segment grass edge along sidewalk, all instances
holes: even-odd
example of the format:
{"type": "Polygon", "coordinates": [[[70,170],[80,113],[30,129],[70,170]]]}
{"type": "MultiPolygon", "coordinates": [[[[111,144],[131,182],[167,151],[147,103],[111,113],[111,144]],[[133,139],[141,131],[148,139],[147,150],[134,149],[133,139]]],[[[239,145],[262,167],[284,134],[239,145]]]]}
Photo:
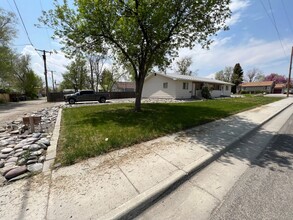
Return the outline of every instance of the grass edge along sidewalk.
{"type": "Polygon", "coordinates": [[[247,97],[241,98],[211,100],[200,102],[170,103],[155,103],[142,105],[143,112],[133,112],[133,104],[120,104],[89,106],[64,109],[61,124],[61,130],[58,144],[57,161],[65,165],[69,165],[84,159],[102,154],[113,150],[122,148],[146,141],[172,133],[193,127],[216,120],[250,109],[276,101],[280,100],[280,98],[268,97],[247,97]]]}

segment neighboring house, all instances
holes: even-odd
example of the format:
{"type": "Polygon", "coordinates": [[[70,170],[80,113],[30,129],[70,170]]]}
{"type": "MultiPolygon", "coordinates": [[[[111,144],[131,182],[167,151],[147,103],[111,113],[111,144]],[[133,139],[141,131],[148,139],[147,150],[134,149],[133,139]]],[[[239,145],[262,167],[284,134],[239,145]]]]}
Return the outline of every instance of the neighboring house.
{"type": "Polygon", "coordinates": [[[282,83],[277,83],[279,84],[275,84],[274,90],[273,93],[281,93],[282,94],[286,92],[287,90],[286,91],[287,85],[288,84],[282,83]]]}
{"type": "Polygon", "coordinates": [[[261,82],[249,82],[240,84],[238,88],[239,91],[242,91],[254,93],[261,92],[272,93],[275,86],[275,82],[273,81],[265,81],[261,82]]]}
{"type": "Polygon", "coordinates": [[[135,82],[117,82],[113,85],[112,89],[112,92],[134,92],[135,90],[135,82]]]}
{"type": "Polygon", "coordinates": [[[160,98],[183,99],[187,99],[195,97],[201,98],[201,91],[204,86],[208,86],[210,88],[210,92],[213,98],[223,96],[231,96],[231,87],[233,84],[218,80],[210,79],[206,78],[183,75],[169,75],[158,73],[153,73],[146,77],[144,84],[142,95],[143,98],[160,98]]]}

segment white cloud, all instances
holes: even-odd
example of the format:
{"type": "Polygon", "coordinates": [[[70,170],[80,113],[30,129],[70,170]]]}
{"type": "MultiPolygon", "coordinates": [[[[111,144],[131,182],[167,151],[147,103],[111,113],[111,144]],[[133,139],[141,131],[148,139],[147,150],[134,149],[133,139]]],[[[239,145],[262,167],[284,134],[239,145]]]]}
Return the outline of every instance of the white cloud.
{"type": "Polygon", "coordinates": [[[229,7],[232,12],[231,18],[229,18],[226,22],[227,25],[230,26],[234,25],[239,22],[241,21],[242,14],[245,9],[250,6],[250,1],[248,0],[233,0],[230,5],[229,7]]]}
{"type": "MultiPolygon", "coordinates": [[[[65,66],[69,64],[71,60],[65,57],[65,55],[62,51],[58,50],[57,53],[51,53],[53,54],[46,53],[47,66],[48,74],[48,83],[50,87],[52,84],[51,82],[52,80],[50,71],[54,71],[54,76],[53,74],[54,80],[58,83],[59,83],[63,80],[62,75],[66,70],[65,66]]],[[[31,56],[31,66],[35,73],[38,74],[45,82],[44,75],[44,64],[42,56],[42,52],[38,52],[30,45],[24,47],[21,53],[22,54],[26,54],[31,56]]]]}
{"type": "Polygon", "coordinates": [[[229,7],[230,9],[233,13],[238,11],[243,10],[249,6],[250,5],[250,1],[248,0],[233,0],[230,5],[229,7]]]}
{"type": "MultiPolygon", "coordinates": [[[[233,66],[237,63],[240,63],[244,71],[245,72],[252,68],[257,67],[264,71],[265,75],[272,72],[276,72],[282,74],[287,74],[288,65],[286,62],[290,53],[289,48],[285,55],[279,40],[272,41],[268,41],[252,38],[241,44],[232,46],[229,43],[229,37],[221,40],[216,40],[216,43],[212,46],[210,50],[204,50],[197,47],[192,50],[185,48],[179,49],[179,57],[191,56],[193,62],[190,69],[193,71],[198,70],[198,75],[203,76],[212,77],[212,74],[223,69],[227,66],[233,66]]],[[[288,45],[291,39],[283,39],[282,41],[284,45],[288,45]]]]}

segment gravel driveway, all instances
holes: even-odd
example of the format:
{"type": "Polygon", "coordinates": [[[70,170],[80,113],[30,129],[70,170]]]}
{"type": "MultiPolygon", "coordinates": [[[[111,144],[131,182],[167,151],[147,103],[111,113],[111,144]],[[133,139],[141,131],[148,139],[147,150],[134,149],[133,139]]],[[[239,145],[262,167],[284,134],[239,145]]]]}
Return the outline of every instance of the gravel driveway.
{"type": "Polygon", "coordinates": [[[35,111],[38,111],[44,108],[56,106],[62,104],[64,104],[64,102],[55,102],[57,103],[52,102],[48,102],[47,103],[46,98],[40,98],[42,99],[28,101],[14,102],[12,102],[4,104],[0,104],[0,126],[4,126],[7,123],[22,117],[27,113],[31,113],[35,111]]]}

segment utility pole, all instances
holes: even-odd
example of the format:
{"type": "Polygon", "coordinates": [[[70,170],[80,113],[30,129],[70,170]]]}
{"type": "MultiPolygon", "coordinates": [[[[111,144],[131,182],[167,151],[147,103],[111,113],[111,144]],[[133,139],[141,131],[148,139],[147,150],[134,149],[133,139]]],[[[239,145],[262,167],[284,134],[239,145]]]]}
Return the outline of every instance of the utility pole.
{"type": "Polygon", "coordinates": [[[36,49],[34,50],[43,52],[43,55],[42,55],[44,63],[44,70],[45,80],[46,88],[46,92],[47,102],[48,100],[48,86],[47,73],[46,58],[46,53],[52,54],[51,53],[53,52],[49,51],[36,49]]]}
{"type": "Polygon", "coordinates": [[[291,56],[290,61],[289,74],[287,88],[287,97],[289,97],[289,93],[291,81],[291,75],[292,65],[293,51],[293,47],[292,45],[291,56]]]}

